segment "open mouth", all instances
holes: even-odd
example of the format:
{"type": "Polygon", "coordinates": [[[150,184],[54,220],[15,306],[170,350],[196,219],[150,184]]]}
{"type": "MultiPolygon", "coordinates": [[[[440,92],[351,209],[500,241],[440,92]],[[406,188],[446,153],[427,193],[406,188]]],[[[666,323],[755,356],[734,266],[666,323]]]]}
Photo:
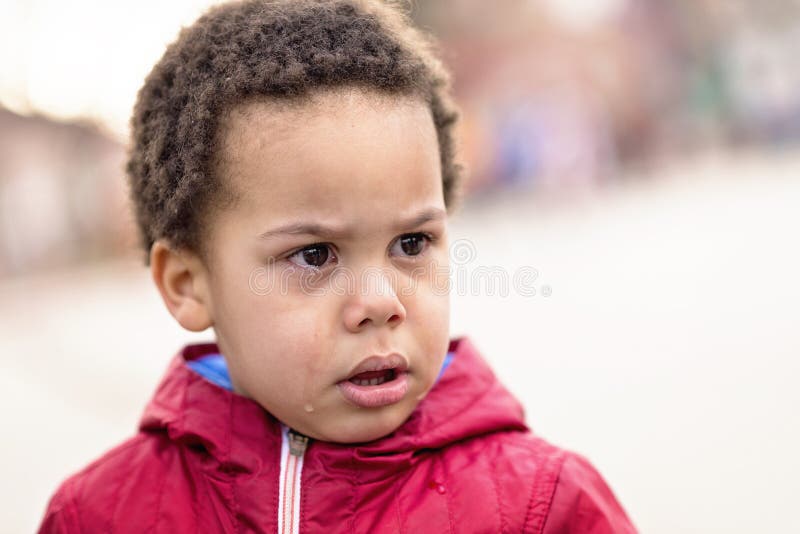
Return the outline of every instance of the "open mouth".
{"type": "Polygon", "coordinates": [[[362,372],[352,377],[347,381],[359,386],[374,386],[395,380],[397,374],[396,370],[394,368],[377,371],[362,372]]]}
{"type": "Polygon", "coordinates": [[[385,357],[371,357],[363,361],[353,370],[349,376],[337,384],[340,392],[346,400],[362,408],[376,408],[397,403],[404,398],[410,387],[409,380],[408,361],[405,357],[398,354],[392,354],[385,357]]]}

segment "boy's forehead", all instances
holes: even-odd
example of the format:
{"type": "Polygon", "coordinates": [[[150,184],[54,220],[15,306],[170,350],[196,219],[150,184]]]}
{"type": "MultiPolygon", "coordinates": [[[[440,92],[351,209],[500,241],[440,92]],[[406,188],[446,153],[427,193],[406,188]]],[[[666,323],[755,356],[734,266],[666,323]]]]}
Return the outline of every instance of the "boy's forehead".
{"type": "MultiPolygon", "coordinates": [[[[351,193],[334,186],[340,185],[331,177],[339,175],[351,186],[359,185],[354,180],[367,165],[381,165],[372,153],[397,154],[396,135],[413,132],[403,143],[415,145],[413,159],[407,157],[402,160],[406,165],[405,172],[435,169],[435,184],[439,190],[440,175],[436,134],[430,113],[425,103],[412,97],[367,93],[357,90],[338,90],[311,96],[304,99],[284,100],[269,98],[253,99],[238,105],[229,112],[223,125],[217,169],[219,178],[240,195],[262,188],[296,190],[303,185],[314,185],[311,190],[303,189],[311,201],[318,201],[317,195],[327,195],[326,200],[336,201],[330,195],[351,193]],[[353,140],[366,150],[358,151],[344,139],[353,140]],[[395,137],[388,139],[381,134],[395,131],[395,137]],[[340,151],[351,151],[349,159],[340,151]]],[[[379,176],[396,171],[387,167],[379,176]]]]}
{"type": "Polygon", "coordinates": [[[228,114],[218,167],[219,175],[242,201],[242,208],[256,211],[313,212],[323,218],[342,221],[343,209],[352,209],[352,196],[380,202],[392,195],[392,214],[401,217],[423,205],[443,203],[440,166],[436,133],[429,110],[423,101],[410,97],[368,93],[356,89],[324,93],[300,100],[253,99],[239,105],[228,114]],[[368,190],[376,193],[368,198],[368,190]]]}

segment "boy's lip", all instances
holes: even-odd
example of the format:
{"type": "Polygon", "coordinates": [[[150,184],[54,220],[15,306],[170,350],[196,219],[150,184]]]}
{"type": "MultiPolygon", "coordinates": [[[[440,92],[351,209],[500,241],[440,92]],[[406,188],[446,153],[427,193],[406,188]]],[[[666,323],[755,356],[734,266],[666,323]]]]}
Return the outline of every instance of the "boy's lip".
{"type": "Polygon", "coordinates": [[[401,401],[407,395],[409,388],[409,381],[407,373],[397,373],[393,379],[378,385],[361,386],[348,380],[344,380],[338,383],[337,386],[344,399],[361,408],[378,408],[395,404],[401,401]]]}
{"type": "Polygon", "coordinates": [[[351,371],[344,380],[337,383],[337,387],[345,399],[355,405],[362,408],[377,408],[394,404],[402,400],[409,390],[408,365],[407,359],[401,353],[392,353],[385,355],[374,355],[364,359],[355,367],[351,371]],[[367,373],[386,374],[379,371],[392,370],[389,379],[378,384],[370,385],[360,385],[356,382],[350,380],[361,374],[367,373]]]}
{"type": "Polygon", "coordinates": [[[394,369],[397,374],[404,372],[408,369],[408,360],[401,354],[396,352],[385,355],[373,355],[366,358],[359,363],[347,376],[344,381],[349,380],[355,376],[362,373],[394,369]]]}

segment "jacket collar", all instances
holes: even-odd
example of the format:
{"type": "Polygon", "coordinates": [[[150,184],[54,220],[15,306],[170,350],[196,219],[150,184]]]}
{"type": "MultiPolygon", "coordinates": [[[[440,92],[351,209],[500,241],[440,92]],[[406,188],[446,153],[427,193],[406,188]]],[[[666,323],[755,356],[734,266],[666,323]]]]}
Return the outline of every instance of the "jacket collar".
{"type": "MultiPolygon", "coordinates": [[[[499,382],[467,337],[451,340],[449,351],[455,353],[452,363],[405,423],[394,432],[375,441],[354,445],[314,442],[314,447],[334,464],[340,460],[350,466],[356,463],[364,470],[382,470],[389,462],[395,468],[413,463],[414,453],[423,449],[436,449],[451,443],[491,432],[526,430],[521,405],[499,382]]],[[[185,362],[219,350],[215,343],[186,345],[172,360],[165,376],[145,410],[139,426],[142,431],[165,432],[171,440],[191,446],[202,446],[219,462],[237,470],[258,471],[267,457],[281,448],[281,423],[254,401],[212,384],[186,366],[185,362]]]]}

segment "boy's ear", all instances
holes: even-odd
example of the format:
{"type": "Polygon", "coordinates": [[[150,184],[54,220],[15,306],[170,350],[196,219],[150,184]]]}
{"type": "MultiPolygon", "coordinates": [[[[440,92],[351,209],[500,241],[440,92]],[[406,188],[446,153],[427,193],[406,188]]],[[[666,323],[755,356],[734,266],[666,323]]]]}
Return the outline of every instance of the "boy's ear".
{"type": "Polygon", "coordinates": [[[158,240],[151,246],[150,257],[151,275],[168,310],[181,326],[190,331],[202,331],[213,325],[210,304],[207,272],[201,260],[194,253],[184,250],[174,250],[165,240],[158,240]]]}

